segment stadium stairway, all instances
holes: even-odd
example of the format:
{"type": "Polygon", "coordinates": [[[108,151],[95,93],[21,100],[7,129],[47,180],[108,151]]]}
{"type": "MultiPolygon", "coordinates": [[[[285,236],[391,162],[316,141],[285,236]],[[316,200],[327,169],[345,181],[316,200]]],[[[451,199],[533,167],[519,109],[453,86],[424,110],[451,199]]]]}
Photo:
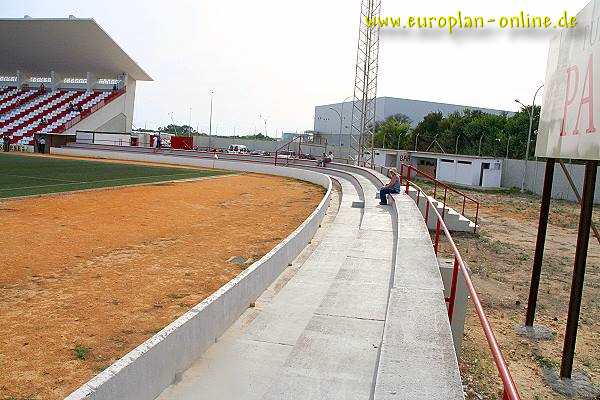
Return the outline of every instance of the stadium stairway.
{"type": "MultiPolygon", "coordinates": [[[[474,222],[464,216],[453,208],[448,206],[444,206],[443,202],[436,199],[428,195],[429,198],[436,207],[440,214],[444,215],[444,221],[449,230],[453,232],[474,232],[476,226],[474,222]]],[[[420,199],[418,206],[422,214],[425,215],[425,209],[427,206],[427,201],[424,199],[422,191],[420,194],[414,187],[410,186],[408,195],[416,202],[418,196],[420,199]]],[[[435,230],[437,221],[437,216],[433,213],[430,212],[428,220],[428,228],[431,230],[435,230]]]]}
{"type": "Polygon", "coordinates": [[[299,266],[292,266],[229,330],[170,387],[159,396],[159,400],[214,399],[421,399],[428,398],[460,399],[464,398],[443,295],[443,286],[428,231],[413,201],[403,193],[394,197],[394,207],[379,207],[376,184],[384,177],[349,166],[346,171],[339,169],[320,169],[339,182],[342,191],[339,210],[310,254],[299,266]]]}

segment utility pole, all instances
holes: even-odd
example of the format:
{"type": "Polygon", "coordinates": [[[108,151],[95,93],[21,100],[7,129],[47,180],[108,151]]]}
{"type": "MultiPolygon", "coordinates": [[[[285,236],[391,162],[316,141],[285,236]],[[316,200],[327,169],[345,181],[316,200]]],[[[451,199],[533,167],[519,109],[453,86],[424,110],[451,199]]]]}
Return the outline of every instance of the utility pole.
{"type": "Polygon", "coordinates": [[[211,149],[212,127],[213,104],[214,91],[212,88],[209,92],[210,98],[210,108],[209,127],[209,133],[208,150],[210,153],[211,149]]]}
{"type": "Polygon", "coordinates": [[[484,135],[481,135],[479,142],[479,147],[478,154],[481,158],[482,153],[481,152],[482,142],[484,135]]]}
{"type": "MultiPolygon", "coordinates": [[[[531,136],[532,134],[533,116],[535,108],[535,104],[536,98],[539,92],[545,85],[541,85],[536,91],[534,95],[531,107],[529,113],[530,120],[529,125],[528,137],[526,147],[525,161],[524,166],[521,187],[521,192],[524,192],[525,183],[527,175],[527,167],[529,156],[531,136]]],[[[526,109],[528,108],[516,98],[515,102],[516,102],[526,109]]]]}
{"type": "Polygon", "coordinates": [[[343,128],[343,124],[342,119],[343,121],[343,115],[344,105],[347,100],[353,97],[354,96],[348,96],[342,101],[341,105],[341,109],[340,116],[341,114],[340,121],[340,135],[339,140],[340,154],[341,156],[342,149],[341,151],[342,145],[342,138],[343,128]]]}
{"type": "Polygon", "coordinates": [[[263,120],[264,122],[264,131],[265,137],[268,137],[267,126],[267,121],[268,117],[261,114],[259,114],[259,118],[263,120]]]}
{"type": "Polygon", "coordinates": [[[455,150],[455,154],[458,154],[458,144],[460,136],[460,134],[458,134],[456,139],[455,150]]]}

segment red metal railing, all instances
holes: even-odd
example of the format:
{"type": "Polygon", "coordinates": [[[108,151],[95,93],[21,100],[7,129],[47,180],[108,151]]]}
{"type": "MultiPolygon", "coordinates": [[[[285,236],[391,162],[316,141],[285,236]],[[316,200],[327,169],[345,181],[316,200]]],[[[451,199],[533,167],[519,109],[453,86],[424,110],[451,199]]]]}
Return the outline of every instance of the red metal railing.
{"type": "MultiPolygon", "coordinates": [[[[92,107],[88,109],[82,111],[79,115],[72,119],[68,121],[64,124],[56,128],[55,132],[60,134],[73,126],[77,123],[86,118],[98,110],[111,102],[115,99],[119,97],[127,91],[125,87],[116,91],[112,91],[109,96],[102,100],[92,107]]],[[[87,97],[83,99],[79,102],[73,105],[76,107],[82,106],[94,98],[102,92],[94,92],[94,95],[87,97]]],[[[68,113],[68,109],[62,113],[55,119],[61,119],[59,118],[68,113]]]]}
{"type": "MultiPolygon", "coordinates": [[[[424,217],[427,225],[429,214],[428,210],[431,208],[437,217],[435,237],[433,245],[437,257],[439,250],[439,241],[442,230],[452,250],[454,258],[454,263],[451,282],[450,295],[445,299],[448,304],[448,315],[451,322],[452,320],[457,290],[458,274],[461,273],[473,303],[493,358],[503,384],[503,399],[507,400],[520,400],[520,396],[494,334],[490,323],[483,309],[479,296],[476,291],[467,269],[455,243],[452,238],[442,216],[433,203],[431,197],[424,195],[425,198],[428,203],[426,212],[424,217]]],[[[408,195],[409,186],[413,186],[418,192],[417,205],[420,199],[420,194],[423,190],[411,180],[411,170],[409,167],[409,173],[406,177],[406,183],[405,190],[408,195]]]]}
{"type": "MultiPolygon", "coordinates": [[[[427,202],[426,212],[424,217],[426,224],[428,224],[429,214],[429,209],[433,210],[434,214],[437,218],[435,236],[433,245],[436,256],[439,254],[439,244],[441,232],[443,232],[452,250],[454,258],[454,262],[451,281],[450,294],[445,300],[448,304],[448,316],[450,321],[452,321],[454,310],[457,291],[459,271],[462,275],[466,286],[474,305],[475,310],[481,325],[493,359],[501,379],[503,387],[503,400],[520,400],[520,395],[512,377],[494,334],[490,323],[483,309],[481,301],[458,249],[450,234],[441,214],[435,206],[431,197],[424,195],[427,202]]],[[[418,205],[421,193],[426,193],[417,185],[411,181],[412,171],[419,172],[411,166],[407,166],[409,172],[406,177],[406,185],[404,190],[408,193],[410,186],[412,186],[416,189],[418,194],[415,201],[418,205]]],[[[443,187],[447,190],[451,190],[460,194],[477,203],[477,213],[479,210],[479,202],[440,182],[426,174],[422,174],[437,182],[437,184],[443,187]]],[[[380,173],[384,173],[384,167],[378,167],[380,173]]],[[[282,148],[289,143],[286,143],[282,148]]]]}
{"type": "MultiPolygon", "coordinates": [[[[443,199],[442,219],[445,219],[445,213],[448,197],[448,192],[451,192],[461,197],[462,197],[462,210],[461,215],[465,216],[467,201],[475,207],[474,224],[473,232],[476,233],[477,227],[480,204],[477,200],[454,188],[440,181],[434,177],[424,172],[417,169],[413,165],[401,163],[400,166],[400,184],[403,185],[403,180],[406,176],[406,187],[408,191],[409,181],[413,175],[420,176],[433,183],[434,187],[432,197],[435,199],[438,192],[438,187],[444,190],[443,199]]],[[[417,195],[417,206],[419,201],[421,193],[427,198],[426,192],[422,191],[419,187],[417,195]]],[[[429,212],[429,205],[427,205],[426,212],[427,216],[429,212]]]]}
{"type": "Polygon", "coordinates": [[[302,150],[302,146],[314,146],[327,148],[327,139],[322,139],[319,141],[310,141],[305,138],[301,135],[299,135],[275,149],[274,151],[275,163],[276,166],[279,158],[285,158],[285,165],[289,165],[289,161],[291,156],[302,158],[303,155],[302,150]],[[297,150],[290,150],[294,143],[297,142],[297,150]],[[281,154],[283,149],[288,149],[285,152],[286,158],[282,157],[281,154]]]}

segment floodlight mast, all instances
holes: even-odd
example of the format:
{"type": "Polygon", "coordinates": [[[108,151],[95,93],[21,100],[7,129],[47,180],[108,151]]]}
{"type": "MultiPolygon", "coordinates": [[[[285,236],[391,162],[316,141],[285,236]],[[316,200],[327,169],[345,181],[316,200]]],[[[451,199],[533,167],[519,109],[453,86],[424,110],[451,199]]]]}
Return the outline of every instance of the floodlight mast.
{"type": "Polygon", "coordinates": [[[351,123],[350,142],[350,158],[356,165],[367,166],[374,166],[374,159],[373,143],[375,126],[378,65],[380,27],[377,23],[381,14],[381,0],[362,0],[357,55],[351,123]]]}

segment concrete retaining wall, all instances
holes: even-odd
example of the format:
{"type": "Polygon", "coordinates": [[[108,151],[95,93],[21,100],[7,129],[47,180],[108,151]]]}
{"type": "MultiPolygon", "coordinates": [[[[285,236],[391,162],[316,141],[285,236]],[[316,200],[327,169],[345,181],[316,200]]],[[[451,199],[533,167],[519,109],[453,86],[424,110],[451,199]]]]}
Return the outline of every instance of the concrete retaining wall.
{"type": "MultiPolygon", "coordinates": [[[[459,273],[457,281],[457,288],[452,321],[450,324],[451,328],[455,352],[458,360],[461,356],[462,341],[464,334],[464,326],[466,315],[466,311],[468,299],[468,290],[466,286],[465,280],[463,275],[459,273]]],[[[451,291],[451,286],[453,270],[453,260],[444,260],[438,259],[442,279],[444,286],[444,296],[449,298],[451,291]]]]}
{"type": "Polygon", "coordinates": [[[187,157],[131,153],[115,151],[100,151],[64,148],[51,150],[53,154],[151,162],[208,167],[230,170],[271,174],[299,179],[325,187],[327,192],[317,208],[295,231],[266,255],[206,299],[68,396],[66,400],[92,399],[96,400],[133,399],[137,400],[154,399],[199,357],[260,295],[307,245],[318,228],[325,214],[330,199],[332,183],[328,176],[316,172],[270,165],[221,160],[192,159],[187,157]]]}

